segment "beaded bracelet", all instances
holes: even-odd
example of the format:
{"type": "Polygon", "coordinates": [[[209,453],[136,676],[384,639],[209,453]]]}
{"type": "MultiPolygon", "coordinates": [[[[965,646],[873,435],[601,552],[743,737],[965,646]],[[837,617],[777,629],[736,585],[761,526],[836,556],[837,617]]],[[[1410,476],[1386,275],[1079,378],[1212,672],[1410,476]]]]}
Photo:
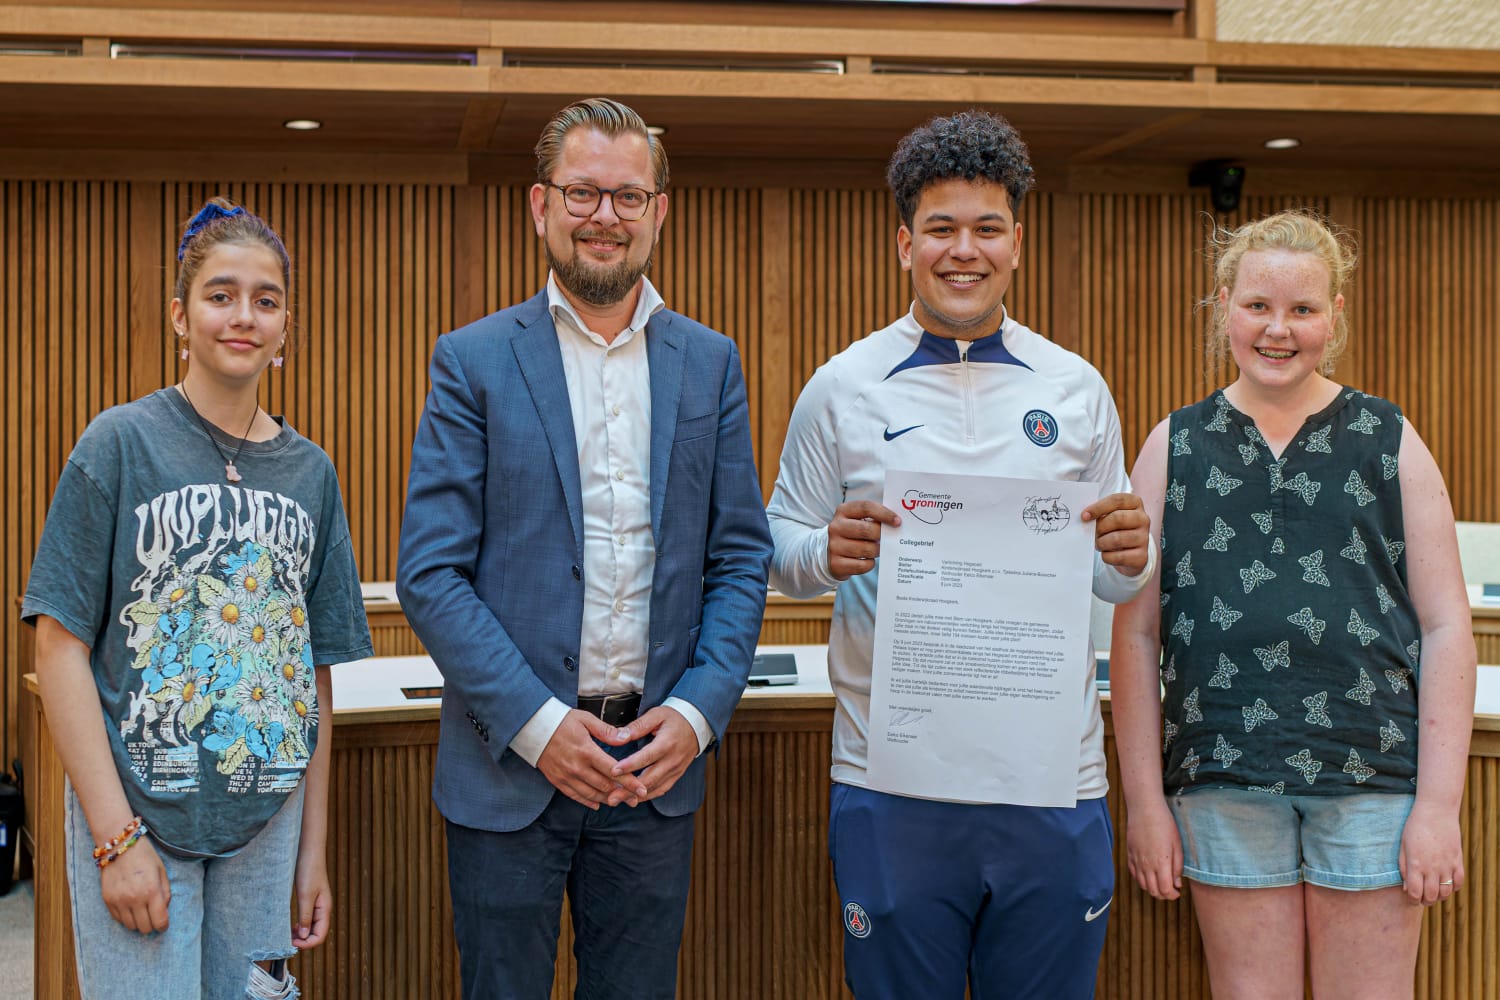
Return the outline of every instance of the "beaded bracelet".
{"type": "Polygon", "coordinates": [[[119,835],[104,844],[93,849],[92,854],[93,858],[97,859],[109,853],[119,846],[137,832],[143,822],[142,818],[138,815],[132,818],[119,835]]]}
{"type": "Polygon", "coordinates": [[[122,833],[123,840],[117,837],[118,845],[113,841],[105,847],[107,853],[96,857],[95,862],[97,867],[102,870],[121,856],[130,848],[145,834],[149,832],[147,826],[137,817],[132,822],[133,829],[127,827],[128,833],[122,833]]]}
{"type": "Polygon", "coordinates": [[[142,818],[138,815],[133,817],[120,834],[103,844],[93,849],[92,856],[96,861],[102,857],[114,851],[126,841],[136,835],[143,823],[142,818]]]}

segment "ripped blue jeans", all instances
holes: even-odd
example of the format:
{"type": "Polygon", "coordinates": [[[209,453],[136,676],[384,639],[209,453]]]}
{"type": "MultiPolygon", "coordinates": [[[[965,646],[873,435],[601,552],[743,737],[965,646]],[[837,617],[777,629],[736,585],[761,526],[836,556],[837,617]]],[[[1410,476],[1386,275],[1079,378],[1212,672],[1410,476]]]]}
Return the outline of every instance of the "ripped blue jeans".
{"type": "Polygon", "coordinates": [[[168,930],[144,935],[125,928],[112,917],[102,899],[99,872],[91,856],[95,842],[70,784],[66,790],[66,855],[79,983],[84,1000],[132,995],[172,1000],[239,1000],[289,1000],[299,993],[283,962],[273,975],[254,963],[286,958],[296,954],[291,942],[291,893],[300,836],[303,790],[300,786],[261,832],[232,857],[213,859],[183,858],[157,847],[171,886],[168,930]]]}

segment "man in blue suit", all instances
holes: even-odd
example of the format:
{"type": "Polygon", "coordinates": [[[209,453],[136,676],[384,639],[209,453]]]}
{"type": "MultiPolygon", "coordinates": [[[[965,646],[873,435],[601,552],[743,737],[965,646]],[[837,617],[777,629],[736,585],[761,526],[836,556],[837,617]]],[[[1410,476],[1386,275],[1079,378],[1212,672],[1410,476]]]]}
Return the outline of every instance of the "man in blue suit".
{"type": "Polygon", "coordinates": [[[550,994],[563,891],[572,907],[579,998],[672,998],[688,888],[693,818],[704,794],[704,752],[722,736],[745,685],[761,623],[771,547],[753,460],[741,363],[733,341],[667,309],[645,274],[668,208],[666,154],[635,111],[608,99],[591,99],[564,108],[542,131],[530,208],[552,271],[542,294],[439,338],[431,362],[431,388],[414,445],[396,582],[404,610],[445,677],[434,799],[446,820],[449,873],[465,998],[543,998],[550,994]]]}

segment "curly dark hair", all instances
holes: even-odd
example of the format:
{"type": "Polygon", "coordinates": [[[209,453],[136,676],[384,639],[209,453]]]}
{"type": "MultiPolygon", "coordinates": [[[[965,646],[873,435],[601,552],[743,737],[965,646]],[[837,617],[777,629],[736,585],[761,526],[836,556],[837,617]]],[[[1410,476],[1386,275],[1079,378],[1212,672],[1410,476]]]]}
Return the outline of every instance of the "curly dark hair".
{"type": "Polygon", "coordinates": [[[1027,144],[1005,118],[977,109],[931,119],[904,137],[890,160],[886,177],[904,224],[911,226],[921,192],[932,183],[958,178],[969,180],[982,179],[1001,185],[1009,192],[1012,211],[1018,213],[1024,196],[1035,184],[1027,144]]]}

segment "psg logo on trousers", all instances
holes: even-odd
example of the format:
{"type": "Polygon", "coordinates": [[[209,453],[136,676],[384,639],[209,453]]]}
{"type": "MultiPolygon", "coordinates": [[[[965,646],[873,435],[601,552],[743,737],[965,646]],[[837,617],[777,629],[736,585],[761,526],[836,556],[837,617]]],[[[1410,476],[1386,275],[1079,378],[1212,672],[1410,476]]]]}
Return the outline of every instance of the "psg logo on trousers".
{"type": "Polygon", "coordinates": [[[850,901],[844,908],[844,921],[846,928],[850,934],[857,938],[867,938],[872,930],[868,915],[859,903],[850,901]]]}

